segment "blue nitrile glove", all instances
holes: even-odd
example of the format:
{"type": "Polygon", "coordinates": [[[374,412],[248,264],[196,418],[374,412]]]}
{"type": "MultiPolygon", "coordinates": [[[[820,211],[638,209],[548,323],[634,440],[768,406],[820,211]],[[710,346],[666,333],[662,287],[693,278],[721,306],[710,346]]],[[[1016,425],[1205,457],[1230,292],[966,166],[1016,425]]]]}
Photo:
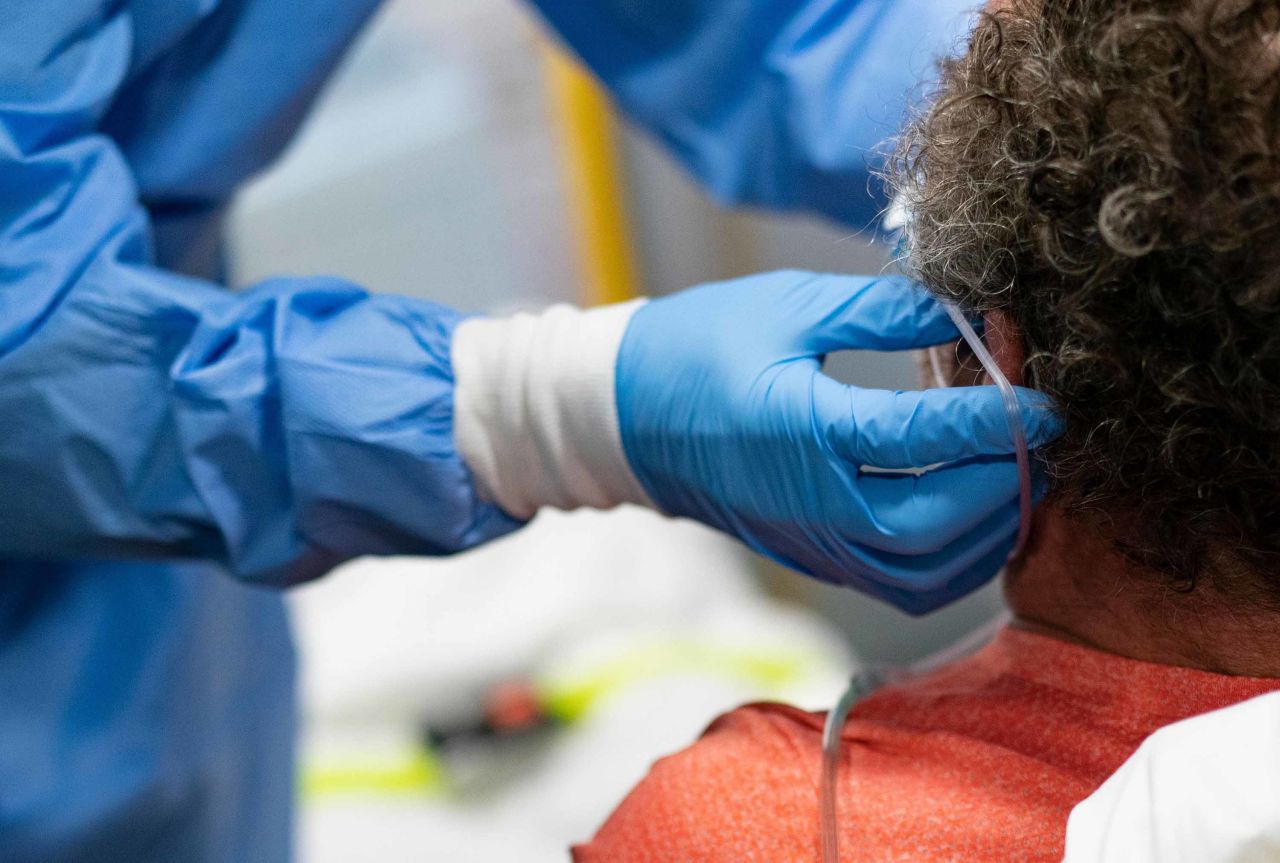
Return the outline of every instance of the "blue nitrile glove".
{"type": "MultiPolygon", "coordinates": [[[[902,350],[957,340],[959,335],[943,309],[925,291],[904,278],[840,276],[784,271],[704,286],[640,306],[627,326],[617,360],[616,397],[621,438],[629,464],[650,498],[666,513],[694,518],[725,531],[780,562],[830,582],[852,586],[915,614],[929,611],[962,596],[989,580],[1001,567],[1014,541],[1018,520],[1018,480],[1005,411],[995,386],[893,392],[842,385],[820,372],[823,356],[840,349],[902,350]],[[919,475],[868,472],[866,468],[919,469],[941,464],[919,475]]],[[[1042,393],[1020,389],[1029,446],[1039,446],[1057,434],[1057,424],[1042,393]]]]}

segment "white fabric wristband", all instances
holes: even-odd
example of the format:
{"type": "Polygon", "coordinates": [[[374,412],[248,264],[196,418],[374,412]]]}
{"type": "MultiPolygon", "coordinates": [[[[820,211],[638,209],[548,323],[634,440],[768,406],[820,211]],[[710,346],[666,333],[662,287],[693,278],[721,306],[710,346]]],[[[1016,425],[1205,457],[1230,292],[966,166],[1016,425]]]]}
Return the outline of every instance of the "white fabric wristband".
{"type": "Polygon", "coordinates": [[[454,435],[457,449],[474,474],[480,494],[516,518],[529,518],[544,505],[568,510],[580,507],[607,508],[628,502],[652,505],[627,462],[620,437],[615,390],[617,356],[628,322],[643,300],[588,310],[560,304],[539,314],[519,314],[504,318],[473,318],[460,323],[453,336],[452,357],[455,379],[454,435]]]}

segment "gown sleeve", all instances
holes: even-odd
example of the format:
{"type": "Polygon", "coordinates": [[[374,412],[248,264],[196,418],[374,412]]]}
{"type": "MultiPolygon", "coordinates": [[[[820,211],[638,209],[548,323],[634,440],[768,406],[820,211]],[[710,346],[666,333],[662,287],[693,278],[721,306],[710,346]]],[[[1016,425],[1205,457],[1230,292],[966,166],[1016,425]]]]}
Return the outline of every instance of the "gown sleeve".
{"type": "Polygon", "coordinates": [[[545,18],[613,93],[624,112],[656,136],[719,202],[811,211],[861,229],[871,224],[885,205],[884,192],[875,174],[889,140],[899,130],[918,82],[929,79],[937,56],[948,53],[968,29],[974,0],[695,0],[683,3],[667,0],[532,0],[545,18]]]}
{"type": "Polygon", "coordinates": [[[0,23],[0,558],[194,558],[222,560],[240,578],[284,585],[318,575],[344,559],[367,553],[437,554],[454,552],[514,529],[519,523],[480,499],[453,442],[453,375],[449,345],[459,314],[435,304],[391,296],[371,296],[357,286],[332,278],[285,278],[236,294],[155,267],[150,226],[129,165],[111,139],[95,131],[127,71],[135,28],[126,4],[82,1],[13,0],[0,23]]]}

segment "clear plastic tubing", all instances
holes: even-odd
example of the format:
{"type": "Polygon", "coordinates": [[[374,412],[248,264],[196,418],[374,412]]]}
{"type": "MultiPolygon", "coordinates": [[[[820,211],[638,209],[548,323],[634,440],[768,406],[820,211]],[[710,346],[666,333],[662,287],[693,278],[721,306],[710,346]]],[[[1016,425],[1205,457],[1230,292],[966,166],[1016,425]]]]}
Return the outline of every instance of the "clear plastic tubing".
{"type": "Polygon", "coordinates": [[[945,309],[992,381],[1000,392],[1014,449],[1020,486],[1020,507],[1017,537],[1006,563],[1014,561],[1021,555],[1030,531],[1032,511],[1032,494],[1029,453],[1021,410],[1014,388],[999,367],[985,345],[961,310],[951,303],[942,303],[945,309]]]}
{"type": "MultiPolygon", "coordinates": [[[[838,812],[838,780],[841,733],[848,715],[854,704],[884,683],[921,674],[973,652],[992,637],[1008,620],[1006,612],[952,646],[904,669],[864,668],[855,673],[848,688],[828,715],[823,732],[823,758],[820,794],[821,845],[823,863],[839,863],[838,812]]],[[[953,303],[942,304],[1001,395],[1014,448],[1020,485],[1019,525],[1015,544],[1006,562],[1006,566],[1020,556],[1030,532],[1032,500],[1029,454],[1021,412],[1015,391],[964,314],[953,303]]],[[[942,386],[940,365],[932,352],[930,357],[935,377],[942,386]]]]}

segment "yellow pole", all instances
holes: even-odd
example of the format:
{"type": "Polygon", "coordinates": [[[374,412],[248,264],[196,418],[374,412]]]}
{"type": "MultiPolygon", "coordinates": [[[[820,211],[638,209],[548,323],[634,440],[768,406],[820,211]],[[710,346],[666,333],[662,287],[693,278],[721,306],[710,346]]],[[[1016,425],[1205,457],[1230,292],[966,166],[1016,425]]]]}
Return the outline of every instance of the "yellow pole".
{"type": "Polygon", "coordinates": [[[594,79],[575,61],[556,48],[545,51],[547,87],[554,112],[580,273],[583,281],[582,302],[589,305],[626,301],[641,293],[626,204],[627,198],[617,147],[619,136],[614,112],[594,79]]]}

